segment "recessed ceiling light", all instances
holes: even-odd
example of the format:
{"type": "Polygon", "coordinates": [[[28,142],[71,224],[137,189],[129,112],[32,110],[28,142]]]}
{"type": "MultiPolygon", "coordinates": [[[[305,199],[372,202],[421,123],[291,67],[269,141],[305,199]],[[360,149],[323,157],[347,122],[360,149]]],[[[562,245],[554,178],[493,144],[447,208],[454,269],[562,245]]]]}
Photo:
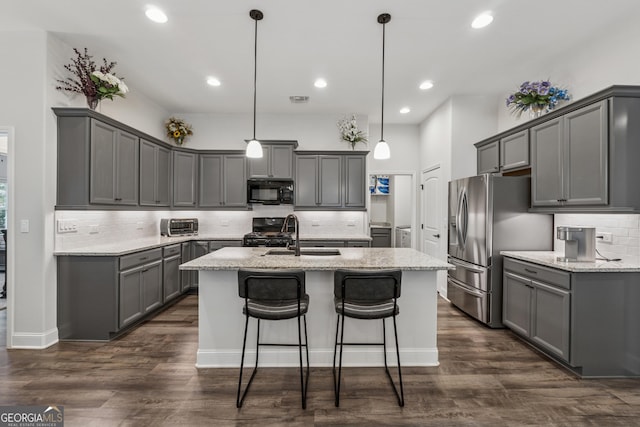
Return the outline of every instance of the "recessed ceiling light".
{"type": "Polygon", "coordinates": [[[426,90],[432,88],[434,85],[432,81],[428,80],[423,82],[422,82],[419,87],[422,90],[426,90]]]}
{"type": "Polygon", "coordinates": [[[207,84],[211,85],[209,86],[214,86],[216,87],[221,85],[221,83],[217,78],[213,77],[208,77],[207,80],[207,84]]]}
{"type": "Polygon", "coordinates": [[[324,88],[328,85],[327,84],[326,80],[319,78],[315,80],[314,85],[315,87],[320,88],[324,88]]]}
{"type": "Polygon", "coordinates": [[[402,114],[406,114],[410,112],[412,110],[408,107],[404,107],[400,109],[400,113],[402,114]]]}
{"type": "Polygon", "coordinates": [[[159,23],[166,23],[168,20],[167,15],[161,10],[156,7],[152,6],[148,6],[145,12],[145,14],[148,18],[154,22],[159,23]]]}
{"type": "Polygon", "coordinates": [[[477,29],[483,28],[489,25],[493,20],[494,19],[491,13],[492,12],[483,12],[474,19],[471,24],[472,28],[477,29]]]}

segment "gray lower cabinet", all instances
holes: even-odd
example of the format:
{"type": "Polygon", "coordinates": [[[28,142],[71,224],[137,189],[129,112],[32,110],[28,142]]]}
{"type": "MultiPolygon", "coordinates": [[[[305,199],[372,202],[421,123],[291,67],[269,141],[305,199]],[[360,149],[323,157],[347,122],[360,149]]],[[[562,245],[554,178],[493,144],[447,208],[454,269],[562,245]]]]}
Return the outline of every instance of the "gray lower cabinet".
{"type": "Polygon", "coordinates": [[[213,252],[219,249],[227,247],[241,247],[242,245],[242,240],[211,240],[213,241],[209,241],[209,245],[208,248],[209,252],[213,252]]]}
{"type": "Polygon", "coordinates": [[[172,205],[175,207],[186,207],[195,208],[197,203],[198,161],[198,157],[197,153],[181,151],[173,151],[173,201],[172,205]]]}
{"type": "MultiPolygon", "coordinates": [[[[180,271],[180,276],[181,290],[183,293],[188,291],[191,287],[193,283],[194,272],[187,270],[180,271]]],[[[192,253],[191,249],[192,245],[191,242],[183,242],[181,245],[181,263],[185,263],[193,259],[191,253],[192,253]]]]}
{"type": "Polygon", "coordinates": [[[548,271],[536,266],[524,266],[518,275],[512,271],[518,270],[521,265],[505,262],[503,282],[503,323],[517,333],[531,340],[539,346],[563,361],[569,362],[570,306],[571,291],[562,287],[562,284],[569,285],[569,273],[557,273],[563,279],[559,281],[543,281],[537,278],[548,271]]]}
{"type": "Polygon", "coordinates": [[[392,240],[391,233],[391,227],[370,227],[370,235],[372,239],[371,247],[381,247],[388,248],[392,246],[391,244],[392,240]]]}
{"type": "Polygon", "coordinates": [[[370,242],[367,240],[303,240],[301,239],[301,247],[332,247],[330,248],[339,247],[350,247],[354,248],[359,247],[370,247],[370,242]]]}
{"type": "Polygon", "coordinates": [[[347,241],[346,242],[346,246],[349,247],[357,248],[359,247],[364,248],[369,247],[371,246],[370,241],[366,240],[349,240],[347,241]]]}
{"type": "Polygon", "coordinates": [[[503,264],[503,323],[518,335],[577,374],[583,377],[640,376],[640,315],[637,309],[640,304],[640,293],[638,289],[640,272],[615,272],[597,271],[569,272],[507,257],[503,264]]]}
{"type": "Polygon", "coordinates": [[[162,304],[162,261],[158,260],[151,263],[140,266],[120,273],[119,288],[120,301],[119,308],[119,327],[122,328],[141,318],[144,314],[157,308],[162,304]]]}
{"type": "Polygon", "coordinates": [[[263,157],[258,159],[248,159],[248,176],[252,178],[270,178],[293,179],[293,150],[298,146],[297,141],[267,142],[261,141],[263,149],[263,157]]]}
{"type": "Polygon", "coordinates": [[[139,204],[142,206],[170,206],[170,190],[172,183],[171,152],[168,148],[162,147],[152,142],[140,139],[140,157],[139,180],[140,187],[139,194],[139,204]]]}
{"type": "Polygon", "coordinates": [[[609,153],[608,138],[608,112],[606,100],[579,109],[531,128],[532,182],[532,207],[579,205],[583,206],[602,205],[608,204],[608,158],[609,153]]]}
{"type": "Polygon", "coordinates": [[[90,202],[96,204],[108,204],[137,205],[138,201],[138,144],[139,138],[135,135],[94,119],[91,119],[90,150],[90,202]]]}
{"type": "Polygon", "coordinates": [[[178,266],[182,263],[181,253],[182,255],[181,244],[176,244],[163,248],[163,302],[167,302],[177,297],[182,293],[181,280],[181,273],[178,266]]]}
{"type": "Polygon", "coordinates": [[[231,208],[243,208],[247,206],[246,199],[246,157],[244,153],[232,153],[228,154],[200,154],[199,207],[231,208]]]}

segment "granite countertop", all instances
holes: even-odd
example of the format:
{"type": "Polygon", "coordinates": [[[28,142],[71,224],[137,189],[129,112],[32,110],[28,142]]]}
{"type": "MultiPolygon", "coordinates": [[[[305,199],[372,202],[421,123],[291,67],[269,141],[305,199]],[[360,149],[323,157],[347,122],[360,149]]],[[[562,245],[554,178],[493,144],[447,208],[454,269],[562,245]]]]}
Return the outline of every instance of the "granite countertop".
{"type": "MultiPolygon", "coordinates": [[[[175,237],[157,236],[125,240],[117,242],[100,244],[94,244],[76,248],[58,250],[54,251],[54,256],[119,256],[141,251],[189,241],[216,240],[232,240],[241,241],[244,235],[223,235],[200,234],[196,235],[180,236],[175,237]]],[[[300,240],[362,240],[371,241],[371,237],[364,234],[355,234],[353,235],[301,235],[300,240]]]]}
{"type": "Polygon", "coordinates": [[[622,257],[622,261],[611,261],[597,260],[594,262],[575,262],[559,261],[556,259],[564,254],[551,251],[501,251],[501,255],[512,258],[570,272],[640,272],[640,258],[636,257],[622,257]]]}
{"type": "MultiPolygon", "coordinates": [[[[454,269],[454,266],[445,262],[413,249],[407,248],[339,248],[340,255],[334,256],[319,255],[321,256],[305,255],[298,257],[291,255],[264,255],[272,248],[227,247],[180,265],[181,270],[236,270],[240,268],[273,269],[300,268],[307,270],[334,270],[339,268],[354,269],[391,269],[395,268],[403,270],[445,270],[454,269]]],[[[324,247],[325,252],[330,249],[324,247]]]]}

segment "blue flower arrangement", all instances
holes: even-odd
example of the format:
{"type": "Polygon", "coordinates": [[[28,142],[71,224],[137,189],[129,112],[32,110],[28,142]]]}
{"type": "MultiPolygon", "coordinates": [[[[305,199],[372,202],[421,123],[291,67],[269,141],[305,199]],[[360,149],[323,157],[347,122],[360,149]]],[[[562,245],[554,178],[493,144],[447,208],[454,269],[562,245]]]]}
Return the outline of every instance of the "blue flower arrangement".
{"type": "Polygon", "coordinates": [[[540,112],[548,112],[554,109],[560,101],[566,101],[571,100],[567,90],[556,87],[549,81],[542,80],[533,82],[526,81],[521,84],[519,90],[506,98],[506,106],[510,108],[512,112],[519,117],[524,111],[540,112]]]}

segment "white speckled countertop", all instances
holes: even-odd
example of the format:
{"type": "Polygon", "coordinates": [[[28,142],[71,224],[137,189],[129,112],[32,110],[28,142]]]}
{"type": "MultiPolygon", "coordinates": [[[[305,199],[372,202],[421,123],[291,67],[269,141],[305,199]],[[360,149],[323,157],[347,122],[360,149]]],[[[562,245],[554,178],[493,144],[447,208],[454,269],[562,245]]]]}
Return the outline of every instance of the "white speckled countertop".
{"type": "Polygon", "coordinates": [[[413,249],[407,248],[338,248],[340,255],[334,256],[317,256],[305,255],[298,257],[291,255],[264,255],[271,248],[226,247],[181,265],[180,270],[236,270],[240,268],[273,269],[300,268],[307,270],[333,270],[341,268],[350,269],[385,269],[418,270],[453,270],[454,266],[445,262],[413,249]]]}
{"type": "MultiPolygon", "coordinates": [[[[244,235],[216,235],[201,234],[194,236],[167,237],[159,235],[151,237],[131,239],[117,242],[85,246],[66,250],[60,250],[54,251],[54,256],[119,256],[141,251],[189,241],[216,240],[242,240],[244,235]]],[[[300,240],[360,240],[371,241],[371,237],[364,234],[355,234],[353,235],[301,235],[300,240]]]]}
{"type": "Polygon", "coordinates": [[[550,251],[501,251],[501,255],[508,257],[570,272],[640,272],[640,259],[631,257],[622,259],[621,261],[611,261],[597,260],[594,262],[575,262],[559,261],[556,259],[564,254],[550,251]]]}

